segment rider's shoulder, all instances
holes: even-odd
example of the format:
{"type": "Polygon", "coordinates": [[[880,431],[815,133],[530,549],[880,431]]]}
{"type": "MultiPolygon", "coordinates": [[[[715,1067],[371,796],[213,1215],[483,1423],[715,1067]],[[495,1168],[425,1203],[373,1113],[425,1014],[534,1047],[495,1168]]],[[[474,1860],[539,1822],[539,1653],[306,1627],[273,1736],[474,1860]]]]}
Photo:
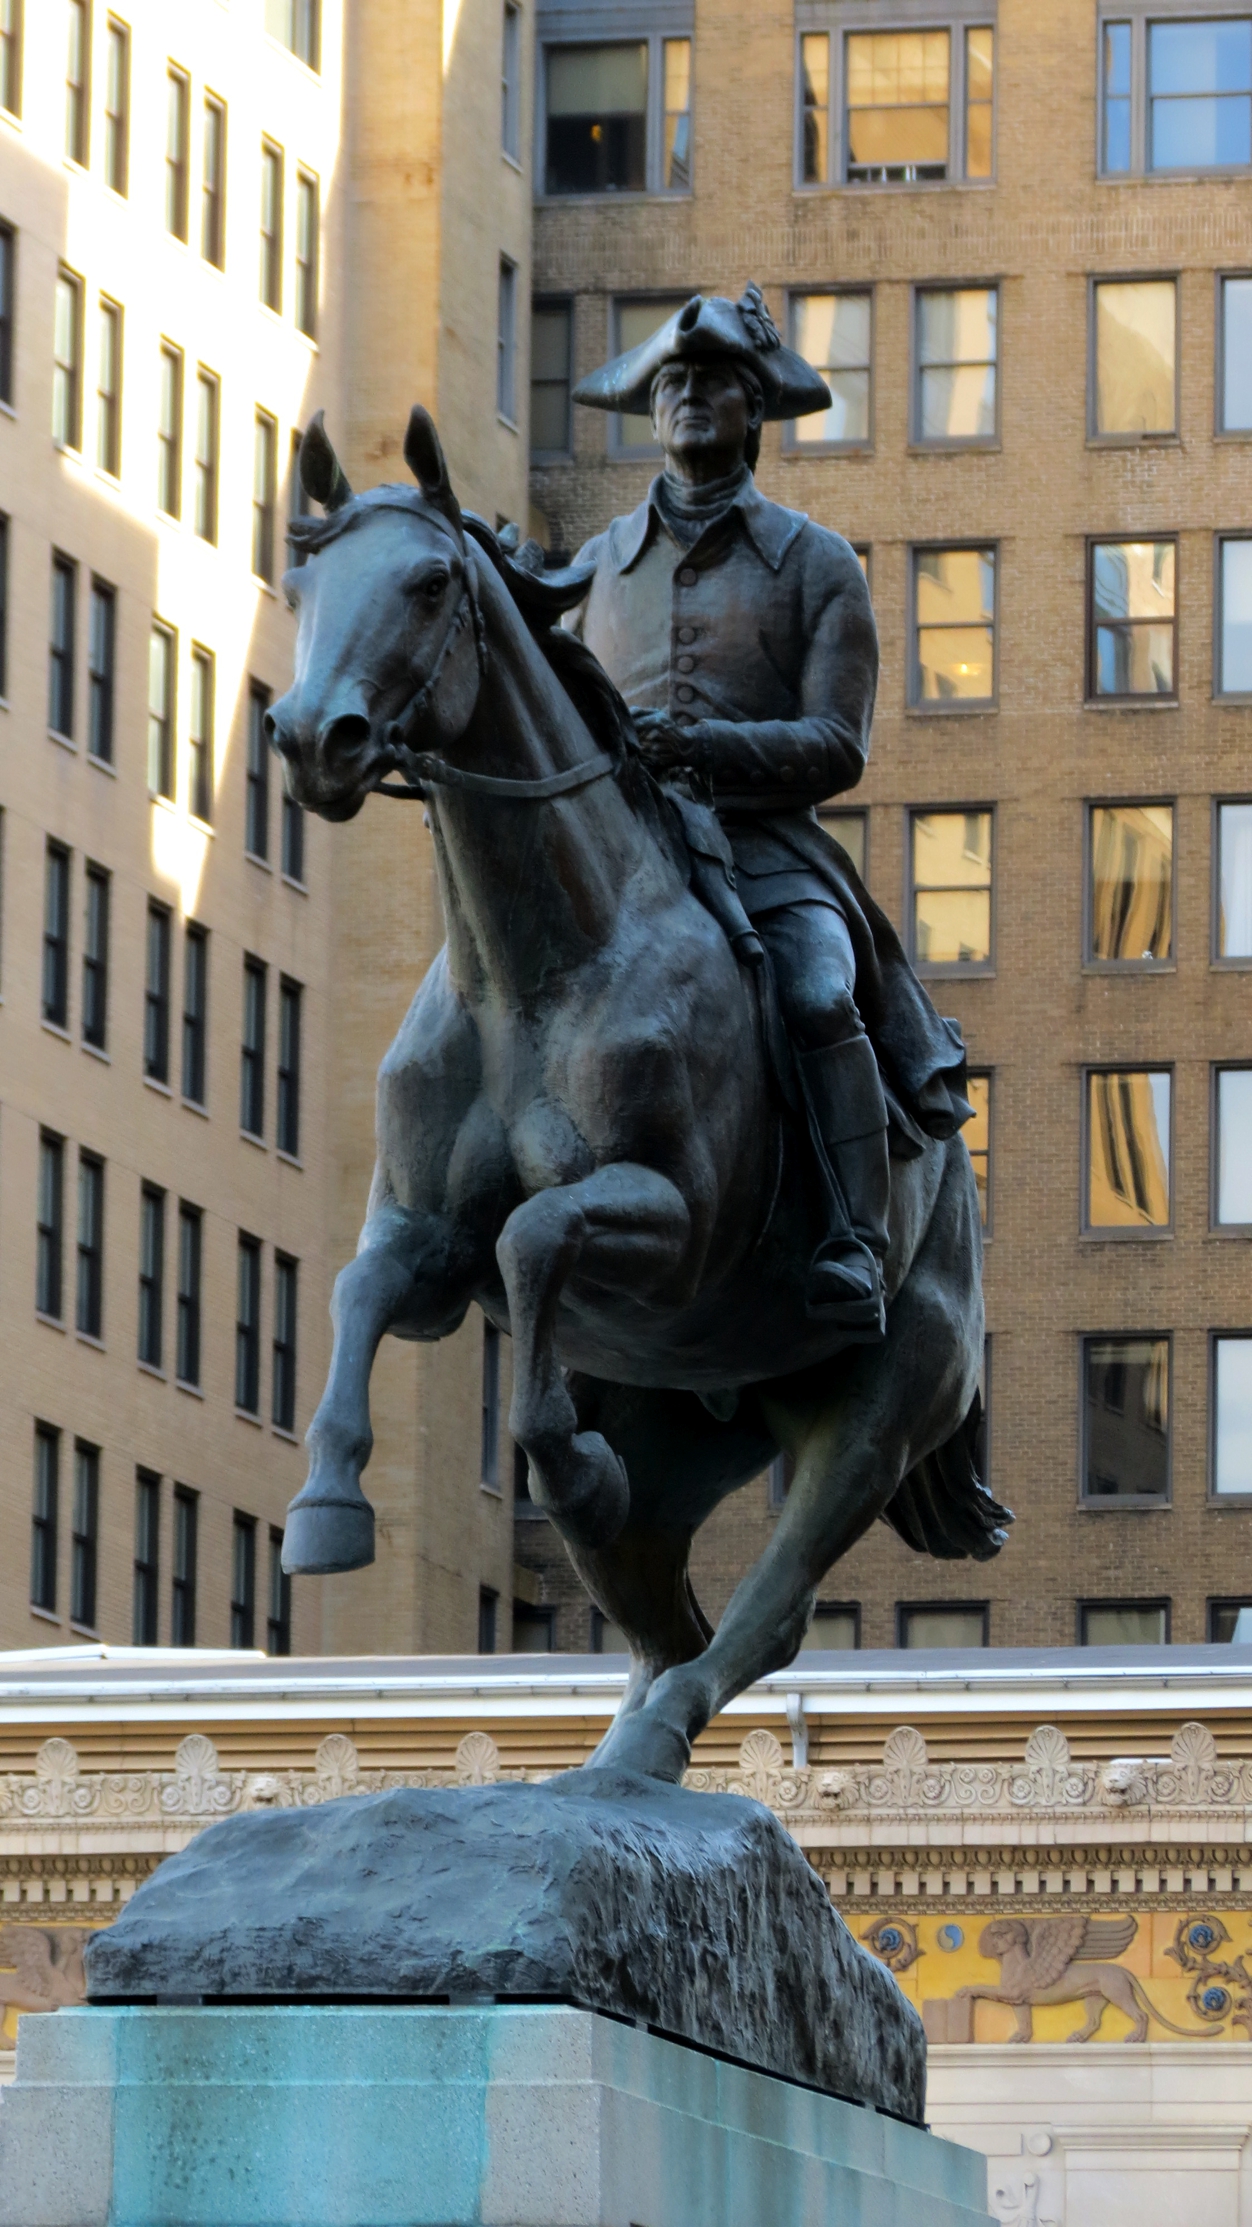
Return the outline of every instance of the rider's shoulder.
{"type": "Polygon", "coordinates": [[[865,575],[861,561],[852,545],[836,531],[807,518],[802,536],[798,545],[807,567],[819,568],[830,575],[833,581],[851,581],[864,585],[865,575]]]}
{"type": "Polygon", "coordinates": [[[771,500],[754,489],[744,512],[753,539],[775,567],[786,561],[800,568],[808,580],[816,576],[833,588],[854,578],[863,583],[864,573],[855,552],[843,536],[821,525],[808,516],[771,500]]]}

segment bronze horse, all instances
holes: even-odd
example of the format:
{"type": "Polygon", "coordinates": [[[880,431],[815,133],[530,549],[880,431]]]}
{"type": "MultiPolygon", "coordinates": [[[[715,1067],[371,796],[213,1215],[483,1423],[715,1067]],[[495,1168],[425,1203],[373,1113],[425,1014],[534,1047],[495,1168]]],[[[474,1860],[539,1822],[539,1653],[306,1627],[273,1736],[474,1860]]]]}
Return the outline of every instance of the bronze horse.
{"type": "Polygon", "coordinates": [[[480,521],[461,515],[431,418],[413,410],[404,453],[419,485],[352,494],[317,418],[301,447],[305,487],[326,512],[292,528],[307,559],[284,583],[299,616],[295,683],[268,715],[291,795],[330,820],[348,819],[397,772],[403,793],[426,795],[448,936],[379,1071],[376,1172],[357,1254],[335,1283],[331,1374],[308,1433],[310,1478],[289,1509],[284,1561],[298,1573],[351,1569],[373,1559],[373,1514],[358,1481],[371,1452],[368,1377],[382,1335],[438,1340],[458,1327],[472,1301],[515,1342],[510,1430],[528,1458],[532,1496],[548,1511],[593,1599],[629,1636],[633,1659],[626,1697],[595,1758],[677,1780],[699,1732],[731,1698],[798,1650],[822,1575],[883,1514],[914,1548],[944,1557],[993,1556],[1009,1519],[979,1482],[974,1457],[983,1330],[980,1220],[971,1163],[959,1136],[893,1162],[886,1342],[852,1347],[804,1312],[804,1276],[818,1209],[814,1155],[768,1056],[767,1014],[754,977],[695,894],[679,820],[633,750],[629,713],[587,650],[555,623],[586,583],[525,568],[480,521]],[[693,1532],[725,1495],[757,1475],[780,1448],[795,1459],[794,1481],[767,1550],[739,1585],[715,1634],[696,1604],[686,1568],[693,1532]]]}

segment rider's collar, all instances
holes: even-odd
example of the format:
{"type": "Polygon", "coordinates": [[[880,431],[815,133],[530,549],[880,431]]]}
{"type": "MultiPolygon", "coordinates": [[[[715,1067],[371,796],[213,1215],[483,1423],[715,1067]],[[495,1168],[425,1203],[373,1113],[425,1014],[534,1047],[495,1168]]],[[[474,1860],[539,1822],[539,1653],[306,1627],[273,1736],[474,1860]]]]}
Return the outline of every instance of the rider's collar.
{"type": "MultiPolygon", "coordinates": [[[[737,514],[749,542],[772,571],[778,571],[791,546],[807,522],[806,515],[789,510],[762,497],[750,474],[729,505],[728,515],[737,514]]],[[[657,500],[660,475],[635,513],[614,521],[608,534],[610,560],[615,570],[624,573],[632,568],[663,523],[657,500]]]]}

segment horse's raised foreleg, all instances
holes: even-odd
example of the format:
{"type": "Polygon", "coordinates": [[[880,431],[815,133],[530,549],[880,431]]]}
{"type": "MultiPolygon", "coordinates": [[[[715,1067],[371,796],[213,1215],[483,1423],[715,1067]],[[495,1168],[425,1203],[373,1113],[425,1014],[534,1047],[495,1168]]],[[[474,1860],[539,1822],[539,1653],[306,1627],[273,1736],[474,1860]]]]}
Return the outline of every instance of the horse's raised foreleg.
{"type": "Polygon", "coordinates": [[[605,1546],[622,1530],[630,1510],[630,1489],[624,1465],[598,1431],[582,1431],[556,1350],[557,1313],[565,1287],[583,1279],[621,1295],[644,1299],[679,1266],[689,1238],[690,1218],[683,1196],[667,1178],[641,1164],[615,1163],[576,1183],[538,1191],[511,1214],[497,1244],[497,1257],[506,1288],[514,1346],[514,1388],[509,1430],[528,1455],[534,1496],[566,1539],[588,1547],[605,1546]]]}
{"type": "Polygon", "coordinates": [[[406,1210],[389,1198],[369,1215],[357,1255],[336,1278],[331,1304],[334,1339],[328,1382],[305,1439],[311,1455],[308,1481],[288,1508],[283,1548],[283,1568],[297,1574],[323,1574],[360,1567],[374,1560],[374,1513],[359,1484],[373,1447],[369,1405],[369,1380],[378,1345],[388,1330],[419,1336],[440,1336],[455,1328],[465,1310],[466,1296],[449,1288],[450,1230],[442,1216],[406,1210]]]}

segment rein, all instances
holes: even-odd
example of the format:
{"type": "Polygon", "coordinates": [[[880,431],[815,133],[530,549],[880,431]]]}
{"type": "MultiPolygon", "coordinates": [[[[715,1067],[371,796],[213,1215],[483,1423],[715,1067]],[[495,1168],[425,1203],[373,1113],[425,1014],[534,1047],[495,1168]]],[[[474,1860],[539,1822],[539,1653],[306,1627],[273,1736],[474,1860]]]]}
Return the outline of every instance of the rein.
{"type": "MultiPolygon", "coordinates": [[[[398,800],[425,800],[429,787],[447,787],[515,801],[541,801],[577,791],[616,771],[618,762],[606,752],[564,770],[532,779],[489,775],[457,767],[432,753],[411,753],[418,780],[392,784],[381,778],[373,787],[376,794],[398,800]]],[[[397,717],[388,724],[383,737],[396,758],[407,749],[407,736],[416,728],[436,688],[446,659],[468,613],[473,623],[480,681],[486,673],[486,648],[481,612],[466,571],[462,573],[461,594],[433,665],[397,717]]]]}

